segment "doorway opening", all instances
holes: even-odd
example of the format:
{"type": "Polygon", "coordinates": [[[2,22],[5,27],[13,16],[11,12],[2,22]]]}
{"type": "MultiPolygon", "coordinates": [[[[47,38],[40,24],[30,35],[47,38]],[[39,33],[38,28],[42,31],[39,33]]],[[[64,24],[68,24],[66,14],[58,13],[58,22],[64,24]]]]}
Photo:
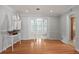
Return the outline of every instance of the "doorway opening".
{"type": "Polygon", "coordinates": [[[76,24],[75,19],[76,21],[75,16],[70,16],[70,44],[73,45],[73,41],[75,37],[76,29],[76,24]]]}

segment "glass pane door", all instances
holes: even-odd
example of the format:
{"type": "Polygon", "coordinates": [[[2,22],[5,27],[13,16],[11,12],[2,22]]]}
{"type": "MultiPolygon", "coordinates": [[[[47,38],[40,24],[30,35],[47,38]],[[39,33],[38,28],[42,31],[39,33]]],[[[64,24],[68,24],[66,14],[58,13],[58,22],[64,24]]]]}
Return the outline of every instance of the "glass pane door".
{"type": "Polygon", "coordinates": [[[47,20],[41,19],[42,18],[39,18],[31,20],[31,32],[35,34],[32,35],[36,38],[46,38],[47,36],[46,37],[47,31],[47,20]]]}

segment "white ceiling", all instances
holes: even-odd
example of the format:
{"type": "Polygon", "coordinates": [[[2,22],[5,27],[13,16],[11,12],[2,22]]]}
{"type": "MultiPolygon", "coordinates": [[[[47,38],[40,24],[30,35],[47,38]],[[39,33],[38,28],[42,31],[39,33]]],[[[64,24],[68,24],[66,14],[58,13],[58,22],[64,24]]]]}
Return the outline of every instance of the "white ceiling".
{"type": "Polygon", "coordinates": [[[22,14],[30,15],[34,15],[47,16],[57,16],[62,14],[68,11],[73,7],[75,6],[71,5],[9,5],[9,6],[22,14]],[[36,8],[40,8],[40,10],[36,10],[36,8]],[[53,12],[50,12],[50,10],[53,10],[53,12]]]}

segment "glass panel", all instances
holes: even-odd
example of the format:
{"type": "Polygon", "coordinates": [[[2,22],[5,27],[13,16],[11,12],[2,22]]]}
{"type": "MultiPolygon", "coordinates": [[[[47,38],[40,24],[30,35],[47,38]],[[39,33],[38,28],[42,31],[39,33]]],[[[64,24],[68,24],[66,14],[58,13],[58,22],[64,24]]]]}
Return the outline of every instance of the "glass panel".
{"type": "Polygon", "coordinates": [[[46,35],[47,29],[47,20],[46,20],[39,18],[37,18],[39,19],[31,20],[32,32],[36,34],[37,37],[40,37],[44,35],[45,33],[46,35]]]}

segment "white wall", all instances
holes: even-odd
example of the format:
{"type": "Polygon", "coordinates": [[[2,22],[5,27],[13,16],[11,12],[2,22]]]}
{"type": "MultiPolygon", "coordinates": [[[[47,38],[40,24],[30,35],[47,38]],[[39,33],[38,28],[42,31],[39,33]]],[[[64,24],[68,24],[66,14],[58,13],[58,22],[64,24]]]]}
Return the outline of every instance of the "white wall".
{"type": "MultiPolygon", "coordinates": [[[[10,17],[12,17],[10,16],[14,14],[14,10],[10,8],[7,6],[0,6],[0,53],[3,49],[4,50],[10,46],[11,46],[11,38],[8,38],[7,31],[8,27],[7,23],[8,25],[8,18],[9,20],[8,15],[10,17]]],[[[15,42],[17,42],[18,41],[18,37],[15,37],[14,43],[15,42]]],[[[11,19],[12,18],[10,18],[10,19],[11,19]]]]}
{"type": "Polygon", "coordinates": [[[4,38],[5,35],[6,37],[5,33],[7,32],[5,32],[7,28],[6,27],[7,22],[5,21],[4,23],[4,20],[7,20],[6,16],[5,18],[6,14],[5,8],[2,7],[4,6],[0,6],[0,50],[1,52],[3,48],[4,50],[3,46],[5,43],[5,46],[6,46],[5,42],[6,43],[5,39],[4,38]],[[4,42],[3,43],[3,41],[4,41],[4,42]]]}
{"type": "Polygon", "coordinates": [[[22,31],[21,29],[22,35],[22,39],[28,39],[29,35],[29,30],[28,21],[28,17],[21,17],[22,21],[22,31]]]}
{"type": "Polygon", "coordinates": [[[61,32],[60,30],[61,34],[61,38],[64,43],[68,43],[70,39],[69,37],[70,33],[70,22],[69,17],[69,13],[66,13],[62,15],[60,19],[60,26],[61,32]]]}
{"type": "Polygon", "coordinates": [[[47,31],[48,35],[48,38],[51,39],[60,39],[60,28],[59,24],[60,26],[60,21],[59,17],[55,16],[56,17],[52,16],[54,17],[47,17],[49,18],[48,21],[48,33],[47,31]]]}
{"type": "Polygon", "coordinates": [[[22,35],[23,33],[22,38],[25,39],[29,39],[30,37],[29,38],[30,33],[29,35],[30,30],[30,26],[29,21],[31,19],[41,18],[46,19],[48,20],[48,24],[47,28],[48,26],[47,37],[50,39],[60,39],[60,35],[59,24],[60,24],[59,21],[59,17],[53,16],[55,17],[44,17],[46,16],[42,17],[32,17],[28,16],[28,17],[24,15],[24,16],[21,17],[22,21],[22,35]]]}

